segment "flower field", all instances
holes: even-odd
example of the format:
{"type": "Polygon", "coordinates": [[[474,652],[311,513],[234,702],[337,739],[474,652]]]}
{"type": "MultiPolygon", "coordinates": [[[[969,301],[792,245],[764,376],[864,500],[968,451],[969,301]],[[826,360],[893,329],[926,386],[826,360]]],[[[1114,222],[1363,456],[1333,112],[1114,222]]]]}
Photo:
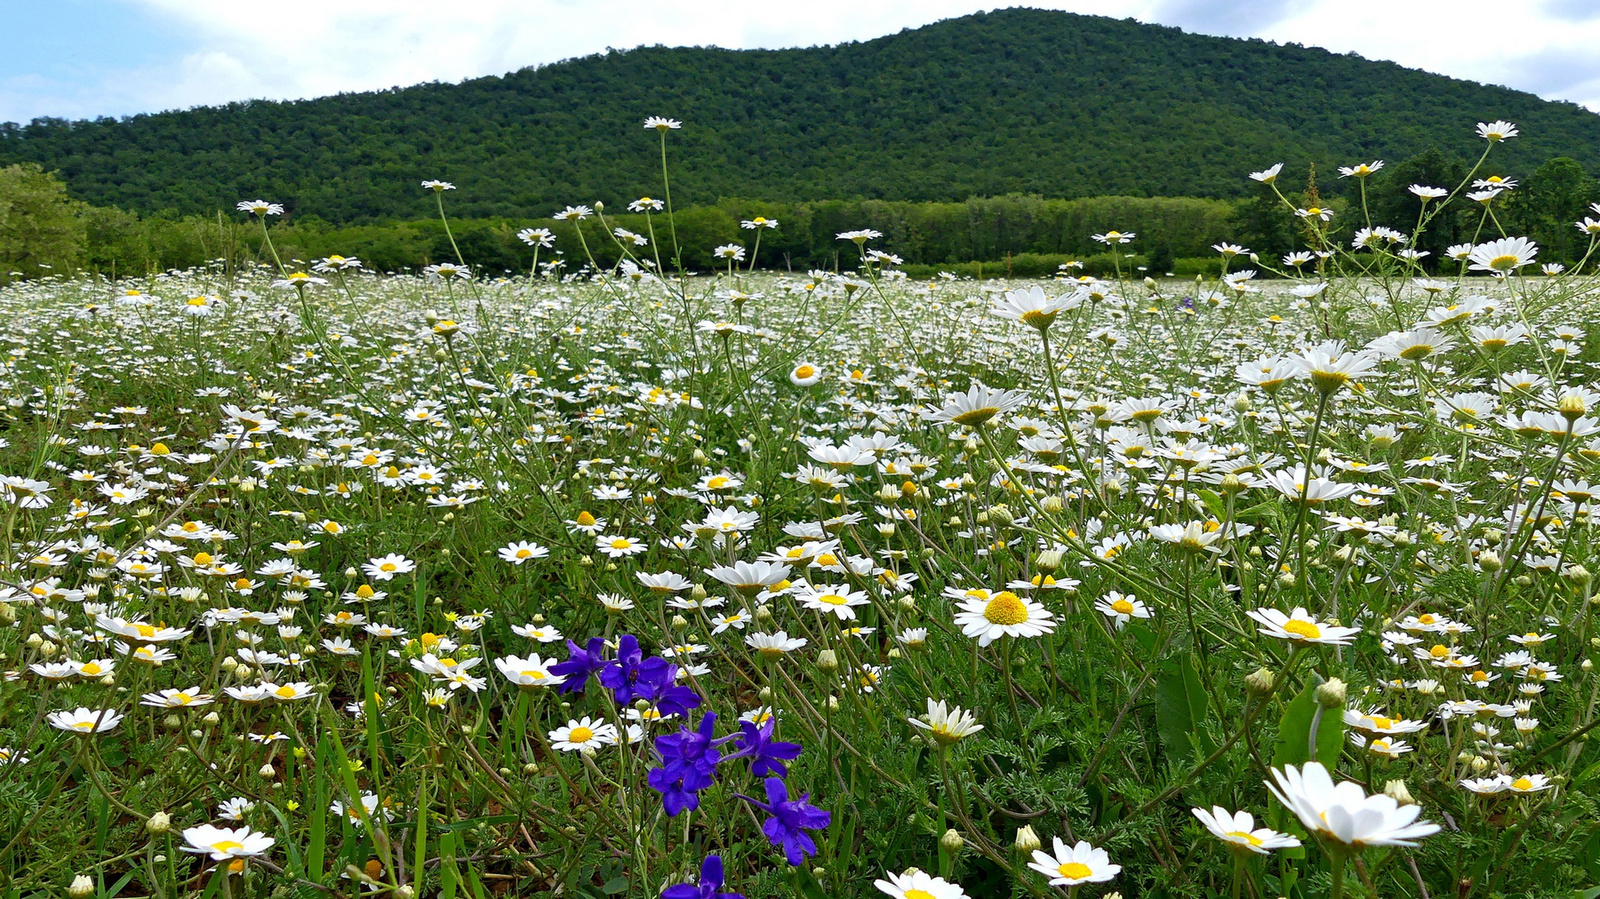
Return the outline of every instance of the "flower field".
{"type": "MultiPolygon", "coordinates": [[[[651,224],[644,234],[610,227],[602,207],[567,207],[581,242],[553,266],[550,234],[528,229],[529,271],[488,277],[460,257],[417,275],[378,275],[343,257],[197,269],[136,279],[50,278],[3,287],[0,606],[0,888],[6,896],[788,897],[1255,896],[1595,896],[1600,867],[1593,559],[1600,442],[1593,265],[1542,266],[1533,242],[1498,231],[1493,151],[1516,127],[1483,124],[1484,157],[1463,185],[1417,185],[1419,221],[1371,222],[1360,205],[1322,206],[1277,193],[1306,250],[1274,260],[1222,242],[1223,277],[1189,282],[1125,272],[1030,282],[907,279],[875,231],[841,233],[842,272],[763,273],[759,236],[782,222],[747,221],[748,241],[715,249],[723,269],[689,275],[676,266],[669,181],[631,206],[651,224]],[[1437,207],[1481,205],[1481,238],[1435,260],[1407,249],[1437,207]],[[623,251],[617,268],[585,266],[592,240],[623,251]]],[[[269,259],[277,205],[245,200],[269,259]]],[[[426,199],[448,223],[448,182],[425,182],[426,199]]],[[[666,176],[675,121],[655,118],[666,176]]],[[[1131,253],[1139,235],[1112,231],[1095,239],[1131,253]]],[[[1249,176],[1280,192],[1278,166],[1249,176]]]]}

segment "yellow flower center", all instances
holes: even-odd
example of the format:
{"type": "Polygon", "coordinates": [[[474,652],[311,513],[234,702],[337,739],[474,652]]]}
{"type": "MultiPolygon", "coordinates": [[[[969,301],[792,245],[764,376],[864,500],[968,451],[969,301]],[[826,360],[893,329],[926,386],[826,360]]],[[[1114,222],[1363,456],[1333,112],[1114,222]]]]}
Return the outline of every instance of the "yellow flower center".
{"type": "Polygon", "coordinates": [[[224,840],[210,845],[213,850],[219,852],[229,852],[244,848],[242,843],[230,840],[224,840]]]}
{"type": "Polygon", "coordinates": [[[209,553],[203,552],[199,552],[193,558],[193,560],[196,565],[208,565],[213,562],[213,558],[209,553]]]}
{"type": "Polygon", "coordinates": [[[380,565],[380,570],[386,572],[393,572],[397,570],[397,565],[391,562],[387,562],[380,565]]]}
{"type": "Polygon", "coordinates": [[[903,894],[904,899],[937,899],[934,895],[926,891],[918,889],[908,889],[903,894]]]}
{"type": "Polygon", "coordinates": [[[179,692],[172,695],[172,701],[177,704],[187,705],[193,701],[193,697],[189,694],[184,692],[179,692]]]}
{"type": "Polygon", "coordinates": [[[298,691],[292,686],[286,685],[278,688],[275,693],[279,698],[288,699],[292,699],[296,697],[298,691]]]}
{"type": "Polygon", "coordinates": [[[355,592],[356,597],[363,599],[370,599],[375,595],[375,591],[370,585],[362,584],[355,592]]]}
{"type": "Polygon", "coordinates": [[[532,679],[543,679],[547,676],[545,671],[536,669],[531,669],[529,670],[524,670],[520,672],[521,675],[532,679]]]}
{"type": "Polygon", "coordinates": [[[1534,786],[1532,781],[1526,777],[1519,777],[1511,785],[1514,790],[1523,791],[1528,791],[1534,786]]]}
{"type": "Polygon", "coordinates": [[[1429,655],[1435,659],[1441,659],[1449,657],[1451,653],[1450,648],[1442,644],[1436,644],[1429,649],[1429,655]]]}
{"type": "Polygon", "coordinates": [[[815,373],[815,369],[809,365],[801,365],[795,369],[794,374],[796,378],[803,379],[810,379],[815,373]]]}
{"type": "Polygon", "coordinates": [[[845,605],[849,602],[845,596],[831,593],[817,596],[818,601],[829,605],[838,606],[845,605]]]}
{"type": "Polygon", "coordinates": [[[631,540],[624,538],[620,538],[612,540],[610,544],[612,549],[619,550],[628,549],[631,545],[631,540]]]}
{"type": "Polygon", "coordinates": [[[722,476],[717,476],[708,480],[707,485],[708,489],[713,489],[713,490],[725,488],[729,483],[729,478],[722,476]]]}
{"type": "Polygon", "coordinates": [[[1288,621],[1282,628],[1286,632],[1307,640],[1318,639],[1321,635],[1320,628],[1312,622],[1297,619],[1288,621]]]}
{"type": "Polygon", "coordinates": [[[136,629],[140,636],[148,638],[154,635],[156,630],[153,626],[146,624],[136,624],[132,626],[136,629]]]}
{"type": "Polygon", "coordinates": [[[594,733],[590,728],[579,726],[571,729],[569,733],[568,742],[575,743],[584,743],[589,741],[594,738],[594,733]]]}
{"type": "Polygon", "coordinates": [[[1520,261],[1520,257],[1514,254],[1505,254],[1491,258],[1487,266],[1492,270],[1503,271],[1515,268],[1520,261]]]}
{"type": "Polygon", "coordinates": [[[1009,591],[1002,591],[989,600],[984,609],[984,618],[991,623],[1004,626],[1019,624],[1028,620],[1028,610],[1022,601],[1016,594],[1009,591]]]}
{"type": "Polygon", "coordinates": [[[1134,609],[1133,603],[1125,599],[1118,599],[1110,604],[1111,608],[1120,614],[1128,615],[1132,613],[1134,609]]]}
{"type": "Polygon", "coordinates": [[[82,674],[91,676],[100,674],[104,671],[97,663],[91,662],[83,665],[81,670],[82,674]]]}
{"type": "Polygon", "coordinates": [[[515,554],[517,558],[522,559],[528,558],[532,556],[532,551],[525,548],[517,550],[515,554]]]}
{"type": "Polygon", "coordinates": [[[582,511],[578,516],[576,520],[578,525],[586,527],[594,526],[596,523],[596,518],[587,511],[582,511]]]}
{"type": "Polygon", "coordinates": [[[1375,716],[1367,719],[1371,724],[1372,728],[1376,730],[1388,730],[1393,726],[1394,720],[1387,717],[1375,716]]]}
{"type": "Polygon", "coordinates": [[[1057,870],[1062,877],[1078,880],[1089,877],[1092,873],[1092,869],[1088,866],[1079,862],[1070,862],[1060,865],[1057,870]]]}
{"type": "Polygon", "coordinates": [[[1232,831],[1226,833],[1226,836],[1247,843],[1252,846],[1258,847],[1263,845],[1264,841],[1260,838],[1251,833],[1243,831],[1232,831]]]}

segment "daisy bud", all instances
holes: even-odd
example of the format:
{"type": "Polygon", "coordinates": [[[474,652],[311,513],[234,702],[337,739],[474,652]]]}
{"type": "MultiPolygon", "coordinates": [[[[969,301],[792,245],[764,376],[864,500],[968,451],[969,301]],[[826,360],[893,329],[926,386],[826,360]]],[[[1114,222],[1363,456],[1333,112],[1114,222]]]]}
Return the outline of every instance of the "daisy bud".
{"type": "Polygon", "coordinates": [[[540,772],[540,766],[536,763],[530,762],[523,765],[522,770],[523,774],[531,776],[536,775],[540,772]]]}
{"type": "Polygon", "coordinates": [[[705,465],[709,463],[709,458],[701,449],[696,448],[692,454],[692,461],[697,465],[705,465]]]}
{"type": "Polygon", "coordinates": [[[47,658],[53,657],[57,652],[59,648],[54,642],[48,641],[44,641],[38,646],[38,650],[41,655],[47,658]]]}
{"type": "Polygon", "coordinates": [[[1484,571],[1491,572],[1499,571],[1503,566],[1503,562],[1498,553],[1492,550],[1483,550],[1478,557],[1478,562],[1480,566],[1484,571]]]}
{"type": "Polygon", "coordinates": [[[1232,404],[1232,409],[1237,413],[1244,413],[1252,410],[1252,404],[1248,395],[1242,393],[1236,396],[1232,404]]]}
{"type": "Polygon", "coordinates": [[[0,603],[0,624],[10,624],[15,622],[16,618],[16,613],[13,607],[8,603],[0,603]]]}
{"type": "Polygon", "coordinates": [[[1062,560],[1062,553],[1057,550],[1047,550],[1039,553],[1035,560],[1035,564],[1039,571],[1049,574],[1059,570],[1062,560]]]}
{"type": "Polygon", "coordinates": [[[593,567],[594,563],[592,556],[586,555],[579,558],[578,562],[580,566],[588,568],[593,567]]]}
{"type": "Polygon", "coordinates": [[[1025,825],[1017,831],[1014,841],[1014,848],[1023,853],[1029,853],[1043,847],[1040,839],[1030,825],[1025,825]]]}
{"type": "Polygon", "coordinates": [[[680,615],[674,615],[674,616],[670,623],[672,628],[676,630],[683,630],[689,626],[689,621],[680,615]]]}
{"type": "Polygon", "coordinates": [[[392,895],[397,899],[415,899],[416,893],[415,889],[410,883],[399,887],[392,895]]]}
{"type": "Polygon", "coordinates": [[[898,647],[894,648],[891,648],[886,654],[889,659],[898,659],[903,656],[898,647]]]}
{"type": "Polygon", "coordinates": [[[1015,517],[1006,505],[1001,504],[995,506],[988,510],[989,520],[1003,527],[1009,527],[1014,523],[1015,517]]]}
{"type": "Polygon", "coordinates": [[[916,610],[916,602],[911,596],[902,596],[897,601],[897,605],[904,611],[910,612],[916,610]]]}
{"type": "Polygon", "coordinates": [[[1490,762],[1486,759],[1480,756],[1474,756],[1470,762],[1470,766],[1475,773],[1481,773],[1490,766],[1490,762]]]}
{"type": "Polygon", "coordinates": [[[896,525],[892,522],[883,522],[874,526],[878,534],[883,537],[892,537],[896,530],[896,525]]]}
{"type": "Polygon", "coordinates": [[[1263,667],[1246,676],[1245,683],[1247,690],[1253,695],[1264,697],[1269,696],[1274,692],[1276,677],[1273,672],[1263,667]]]}
{"type": "Polygon", "coordinates": [[[896,502],[900,498],[901,494],[900,490],[889,484],[884,484],[877,492],[878,500],[888,503],[896,502]]]}
{"type": "Polygon", "coordinates": [[[1566,567],[1562,572],[1562,577],[1576,586],[1587,588],[1593,579],[1591,573],[1580,563],[1566,567]]]}
{"type": "Polygon", "coordinates": [[[839,710],[840,704],[837,696],[831,694],[827,699],[827,707],[830,712],[835,712],[839,710]]]}
{"type": "Polygon", "coordinates": [[[1532,577],[1528,575],[1520,575],[1513,579],[1513,582],[1519,586],[1527,587],[1532,585],[1533,581],[1532,577]]]}
{"type": "Polygon", "coordinates": [[[37,633],[30,633],[25,642],[28,647],[36,650],[41,646],[44,641],[41,635],[37,633]]]}
{"type": "Polygon", "coordinates": [[[352,579],[358,577],[359,573],[357,569],[353,567],[347,567],[343,573],[345,578],[352,579]]]}
{"type": "Polygon", "coordinates": [[[270,763],[266,763],[258,770],[258,774],[260,777],[269,779],[276,776],[276,770],[270,763]]]}
{"type": "Polygon", "coordinates": [[[156,812],[147,819],[145,825],[146,831],[153,835],[159,835],[167,833],[170,829],[171,821],[169,814],[162,812],[156,812]]]}
{"type": "Polygon", "coordinates": [[[95,886],[91,878],[83,874],[79,874],[74,877],[68,890],[68,896],[74,899],[82,899],[93,895],[95,891],[95,886]]]}
{"type": "Polygon", "coordinates": [[[1041,508],[1048,514],[1058,514],[1063,510],[1064,506],[1063,500],[1058,496],[1048,496],[1041,503],[1041,508]]]}
{"type": "Polygon", "coordinates": [[[835,651],[830,649],[826,649],[821,651],[818,655],[816,663],[819,670],[826,674],[831,674],[837,671],[839,667],[839,663],[835,651]]]}
{"type": "Polygon", "coordinates": [[[1231,495],[1239,493],[1245,489],[1245,484],[1236,474],[1230,473],[1224,476],[1219,486],[1221,492],[1225,495],[1231,495]]]}
{"type": "Polygon", "coordinates": [[[1153,277],[1146,276],[1143,282],[1146,288],[1153,291],[1157,287],[1156,282],[1153,277]]]}
{"type": "Polygon", "coordinates": [[[181,717],[175,714],[168,714],[163,720],[163,728],[174,731],[181,729],[183,725],[183,721],[181,717]]]}
{"type": "Polygon", "coordinates": [[[1584,400],[1579,396],[1569,394],[1561,397],[1558,406],[1558,411],[1567,421],[1572,422],[1583,416],[1587,410],[1584,400]]]}
{"type": "Polygon", "coordinates": [[[1585,658],[1580,664],[1580,669],[1586,672],[1591,671],[1595,667],[1592,659],[1585,658]]]}
{"type": "Polygon", "coordinates": [[[208,725],[215,725],[220,723],[220,717],[217,712],[214,711],[209,713],[202,718],[202,722],[208,725]]]}
{"type": "Polygon", "coordinates": [[[755,619],[759,622],[765,623],[773,620],[774,616],[770,606],[765,604],[757,607],[754,614],[755,619]]]}
{"type": "Polygon", "coordinates": [[[758,692],[758,697],[761,702],[766,703],[770,702],[772,697],[772,692],[770,688],[763,686],[758,692]]]}
{"type": "Polygon", "coordinates": [[[962,837],[955,829],[951,828],[946,831],[941,837],[939,841],[939,845],[945,852],[952,853],[959,852],[966,842],[962,837]]]}
{"type": "Polygon", "coordinates": [[[1409,791],[1404,781],[1398,779],[1386,781],[1383,792],[1402,806],[1418,804],[1409,791]]]}

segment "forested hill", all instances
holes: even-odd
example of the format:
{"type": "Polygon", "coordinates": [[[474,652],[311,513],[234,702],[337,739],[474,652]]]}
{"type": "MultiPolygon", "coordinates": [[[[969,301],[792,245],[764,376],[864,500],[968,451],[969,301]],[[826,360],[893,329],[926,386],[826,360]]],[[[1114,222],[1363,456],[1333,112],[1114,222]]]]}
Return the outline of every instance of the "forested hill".
{"type": "Polygon", "coordinates": [[[1481,150],[1473,123],[1508,118],[1523,130],[1498,157],[1502,170],[1530,170],[1552,156],[1571,156],[1591,171],[1600,170],[1600,116],[1565,103],[1315,49],[1187,34],[1177,29],[1052,11],[1012,9],[964,17],[858,44],[776,51],[652,47],[592,56],[495,77],[291,102],[255,102],[90,122],[51,120],[0,127],[0,164],[32,160],[56,171],[79,199],[141,211],[207,211],[259,196],[337,223],[416,217],[427,202],[417,183],[431,177],[456,182],[452,210],[466,216],[546,214],[563,204],[624,201],[661,190],[657,135],[640,127],[646,115],[680,118],[686,127],[670,135],[674,199],[681,204],[734,196],[774,200],[849,198],[943,200],[1017,193],[1062,197],[1098,195],[1237,196],[1247,190],[1246,172],[1283,160],[1293,170],[1412,155],[1432,145],[1470,159],[1481,150]]]}

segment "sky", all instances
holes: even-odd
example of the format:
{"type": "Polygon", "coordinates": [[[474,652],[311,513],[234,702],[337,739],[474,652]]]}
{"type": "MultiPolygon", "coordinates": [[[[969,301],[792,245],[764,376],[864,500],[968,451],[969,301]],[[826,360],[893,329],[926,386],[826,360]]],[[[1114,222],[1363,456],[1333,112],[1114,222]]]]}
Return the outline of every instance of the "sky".
{"type": "MultiPolygon", "coordinates": [[[[26,122],[36,117],[97,118],[254,99],[294,99],[499,74],[579,56],[645,45],[781,48],[865,40],[998,6],[967,0],[495,0],[273,0],[0,0],[0,18],[13,36],[0,60],[0,121],[26,122]]],[[[1549,99],[1570,101],[1600,111],[1600,0],[1400,0],[1384,4],[1323,0],[1027,0],[1013,4],[1135,19],[1201,33],[1298,43],[1527,91],[1549,99]]]]}

